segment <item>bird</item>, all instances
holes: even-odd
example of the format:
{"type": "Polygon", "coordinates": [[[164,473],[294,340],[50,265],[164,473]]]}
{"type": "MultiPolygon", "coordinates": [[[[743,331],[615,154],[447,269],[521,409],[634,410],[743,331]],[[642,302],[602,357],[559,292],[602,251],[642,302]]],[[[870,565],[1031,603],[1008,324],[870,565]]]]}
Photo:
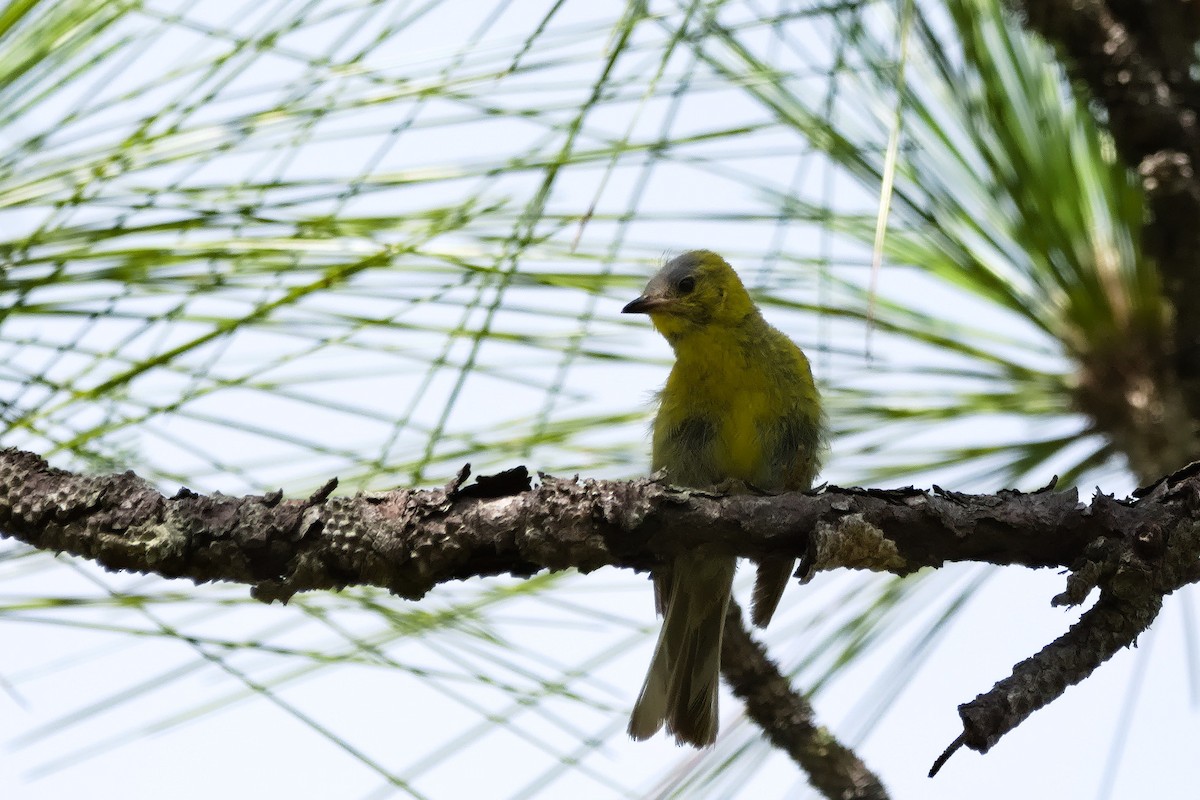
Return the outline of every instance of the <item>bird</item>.
{"type": "MultiPolygon", "coordinates": [[[[622,312],[646,314],[674,351],[675,361],[658,399],[652,430],[652,469],[673,485],[696,488],[734,487],[734,492],[808,490],[819,470],[824,441],[824,413],[807,356],[789,337],[767,323],[733,268],[723,257],[709,250],[692,250],[668,260],[649,281],[641,295],[623,307],[622,312]]],[[[734,557],[710,554],[698,548],[653,571],[656,605],[663,622],[648,672],[633,710],[627,732],[636,740],[648,739],[664,726],[680,745],[707,746],[716,742],[721,642],[736,563],[734,557]]],[[[794,568],[794,558],[760,560],[752,601],[752,622],[763,628],[771,619],[794,568]]]]}

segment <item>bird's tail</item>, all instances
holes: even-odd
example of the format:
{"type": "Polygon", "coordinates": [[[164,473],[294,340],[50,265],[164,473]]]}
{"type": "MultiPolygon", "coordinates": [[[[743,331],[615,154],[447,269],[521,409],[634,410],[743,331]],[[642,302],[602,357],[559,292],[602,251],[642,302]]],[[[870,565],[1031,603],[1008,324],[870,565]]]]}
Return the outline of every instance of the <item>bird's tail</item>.
{"type": "Polygon", "coordinates": [[[773,559],[758,564],[751,608],[751,619],[757,627],[764,628],[768,625],[776,610],[783,594],[791,578],[795,565],[795,559],[773,559]]]}
{"type": "Polygon", "coordinates": [[[659,595],[665,607],[665,617],[651,665],[631,717],[629,732],[634,739],[644,739],[653,735],[664,723],[680,744],[688,743],[698,747],[710,745],[715,741],[718,725],[717,702],[719,682],[721,640],[735,566],[734,558],[688,555],[677,558],[670,571],[670,585],[659,595]]]}

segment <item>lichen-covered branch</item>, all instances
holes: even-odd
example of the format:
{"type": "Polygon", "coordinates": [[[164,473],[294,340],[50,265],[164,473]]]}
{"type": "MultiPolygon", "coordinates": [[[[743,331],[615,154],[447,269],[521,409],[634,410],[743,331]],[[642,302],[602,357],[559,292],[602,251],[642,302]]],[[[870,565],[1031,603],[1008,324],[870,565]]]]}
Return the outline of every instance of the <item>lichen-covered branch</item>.
{"type": "Polygon", "coordinates": [[[308,499],[283,499],[280,493],[240,497],[198,495],[186,490],[167,498],[135,475],[85,476],[51,468],[35,454],[0,450],[0,526],[5,534],[40,548],[90,557],[109,569],[148,572],[202,582],[222,580],[247,583],[262,600],[286,599],[296,592],[360,585],[378,586],[415,600],[443,581],[504,573],[527,575],[543,569],[652,568],[678,553],[700,547],[730,555],[802,557],[805,571],[850,567],[905,573],[953,560],[1064,567],[1077,558],[1091,539],[1119,535],[1119,521],[1097,519],[1070,492],[971,496],[938,491],[837,489],[777,496],[722,495],[667,486],[652,479],[613,481],[544,478],[534,487],[523,467],[464,488],[458,481],[442,489],[331,496],[332,485],[308,499]]]}
{"type": "Polygon", "coordinates": [[[523,467],[464,486],[467,470],[445,488],[333,497],[333,481],[308,498],[285,500],[279,492],[249,497],[203,496],[184,490],[169,499],[135,475],[86,476],[55,469],[33,453],[0,450],[0,533],[39,548],[89,557],[108,568],[208,581],[244,582],[260,600],[286,600],[298,591],[374,585],[416,599],[440,583],[476,576],[572,568],[587,572],[606,565],[649,570],[679,553],[700,548],[737,556],[801,558],[800,576],[844,566],[903,574],[957,560],[1071,569],[1058,603],[1080,603],[1098,586],[1101,598],[1069,632],[1021,664],[992,690],[961,707],[965,730],[960,742],[983,753],[1008,731],[1132,641],[1153,621],[1165,595],[1200,578],[1200,464],[1193,464],[1123,502],[1101,494],[1081,505],[1074,491],[969,495],[944,491],[841,489],[767,496],[718,494],[667,486],[655,480],[612,481],[542,478],[535,487],[523,467]]]}
{"type": "Polygon", "coordinates": [[[949,756],[963,744],[983,754],[1032,713],[1060,696],[1069,686],[1080,682],[1122,648],[1130,646],[1154,621],[1167,594],[1200,578],[1200,515],[1200,485],[1196,483],[1200,464],[1194,464],[1140,492],[1141,498],[1136,504],[1121,503],[1099,494],[1089,510],[1094,517],[1125,518],[1125,509],[1174,507],[1179,516],[1173,525],[1150,517],[1139,522],[1130,520],[1123,537],[1101,537],[1090,543],[1068,579],[1066,591],[1052,599],[1057,606],[1081,604],[1093,588],[1101,588],[1099,599],[1068,631],[1034,655],[1017,664],[1010,676],[998,682],[991,690],[958,707],[964,730],[932,767],[930,775],[936,774],[949,756]]]}

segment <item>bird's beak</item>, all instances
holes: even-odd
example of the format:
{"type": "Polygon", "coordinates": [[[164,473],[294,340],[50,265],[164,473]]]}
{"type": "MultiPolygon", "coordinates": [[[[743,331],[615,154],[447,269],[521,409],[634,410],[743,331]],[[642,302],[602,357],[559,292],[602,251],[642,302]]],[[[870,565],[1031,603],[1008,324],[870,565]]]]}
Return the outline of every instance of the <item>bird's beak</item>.
{"type": "Polygon", "coordinates": [[[649,314],[663,310],[672,304],[671,300],[658,295],[648,294],[644,294],[630,302],[623,308],[621,313],[640,313],[649,314]]]}

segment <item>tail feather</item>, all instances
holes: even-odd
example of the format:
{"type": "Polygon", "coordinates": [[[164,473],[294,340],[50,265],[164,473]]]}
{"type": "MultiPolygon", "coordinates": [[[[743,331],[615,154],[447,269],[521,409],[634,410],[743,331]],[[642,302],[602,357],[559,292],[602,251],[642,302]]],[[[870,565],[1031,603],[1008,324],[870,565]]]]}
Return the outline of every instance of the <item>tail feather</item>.
{"type": "Polygon", "coordinates": [[[699,747],[710,745],[715,741],[718,725],[717,703],[719,684],[721,639],[735,565],[734,559],[691,556],[679,557],[671,567],[669,591],[659,593],[666,600],[665,618],[652,662],[631,718],[629,732],[634,739],[644,739],[654,734],[664,723],[680,744],[687,743],[699,747]]]}
{"type": "Polygon", "coordinates": [[[628,729],[629,735],[636,740],[648,739],[660,730],[666,718],[668,686],[670,668],[668,662],[663,631],[660,631],[653,658],[632,713],[628,729]]]}
{"type": "Polygon", "coordinates": [[[757,627],[764,628],[768,625],[774,614],[795,568],[794,559],[774,560],[761,562],[757,566],[756,581],[752,597],[751,616],[752,621],[757,627]]]}

